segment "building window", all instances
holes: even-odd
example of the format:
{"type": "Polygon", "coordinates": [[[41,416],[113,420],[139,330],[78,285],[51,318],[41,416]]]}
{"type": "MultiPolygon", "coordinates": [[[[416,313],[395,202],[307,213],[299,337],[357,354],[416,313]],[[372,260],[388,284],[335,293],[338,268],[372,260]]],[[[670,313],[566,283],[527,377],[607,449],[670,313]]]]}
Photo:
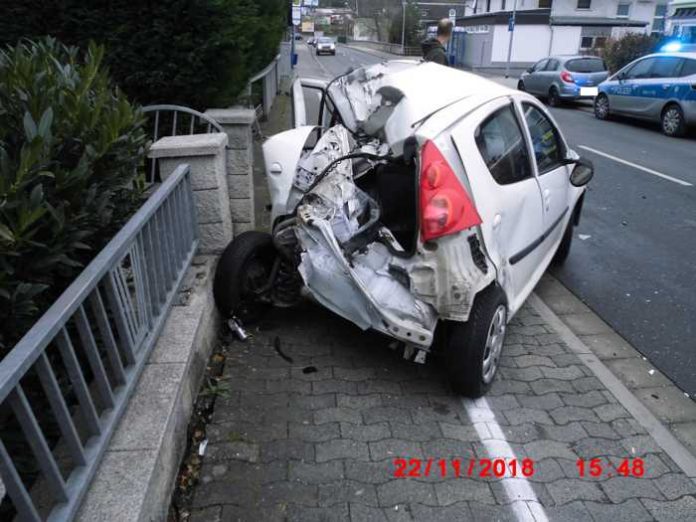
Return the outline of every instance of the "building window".
{"type": "Polygon", "coordinates": [[[582,36],[581,38],[580,49],[584,51],[598,51],[603,48],[606,44],[607,36],[582,36]]]}
{"type": "Polygon", "coordinates": [[[591,0],[578,0],[577,5],[577,9],[590,9],[591,5],[591,0]]]}
{"type": "Polygon", "coordinates": [[[631,5],[632,4],[623,2],[618,4],[617,11],[617,17],[619,17],[628,18],[630,10],[631,5]]]}
{"type": "Polygon", "coordinates": [[[539,0],[538,5],[539,8],[551,8],[552,6],[552,0],[539,0]]]}
{"type": "Polygon", "coordinates": [[[667,14],[667,5],[661,4],[656,6],[655,11],[652,27],[651,34],[658,36],[664,34],[665,28],[665,21],[667,14]]]}

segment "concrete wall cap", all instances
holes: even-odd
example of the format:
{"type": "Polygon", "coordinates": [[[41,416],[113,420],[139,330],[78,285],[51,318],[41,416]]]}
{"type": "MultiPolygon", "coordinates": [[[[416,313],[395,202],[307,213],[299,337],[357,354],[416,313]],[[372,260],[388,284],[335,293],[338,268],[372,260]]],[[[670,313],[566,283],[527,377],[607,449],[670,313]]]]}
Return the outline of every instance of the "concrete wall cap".
{"type": "Polygon", "coordinates": [[[148,156],[152,158],[199,156],[216,155],[228,144],[228,136],[224,133],[211,133],[209,134],[197,134],[165,137],[160,139],[151,146],[148,156]]]}
{"type": "Polygon", "coordinates": [[[253,109],[241,108],[231,108],[227,109],[209,109],[204,113],[212,118],[222,125],[230,124],[247,125],[251,125],[254,121],[256,117],[256,113],[253,109]]]}

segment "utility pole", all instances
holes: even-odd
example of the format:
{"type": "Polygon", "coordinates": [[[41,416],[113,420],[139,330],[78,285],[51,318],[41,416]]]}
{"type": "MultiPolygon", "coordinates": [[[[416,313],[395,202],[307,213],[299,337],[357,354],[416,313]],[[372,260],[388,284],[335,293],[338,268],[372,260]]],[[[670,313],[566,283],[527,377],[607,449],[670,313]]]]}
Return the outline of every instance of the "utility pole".
{"type": "Polygon", "coordinates": [[[505,74],[505,78],[509,78],[511,55],[514,35],[515,23],[516,14],[517,0],[514,0],[513,9],[511,18],[509,22],[509,30],[510,34],[505,74]]]}
{"type": "Polygon", "coordinates": [[[402,36],[401,40],[402,54],[405,55],[405,38],[406,16],[406,2],[402,0],[402,36]]]}

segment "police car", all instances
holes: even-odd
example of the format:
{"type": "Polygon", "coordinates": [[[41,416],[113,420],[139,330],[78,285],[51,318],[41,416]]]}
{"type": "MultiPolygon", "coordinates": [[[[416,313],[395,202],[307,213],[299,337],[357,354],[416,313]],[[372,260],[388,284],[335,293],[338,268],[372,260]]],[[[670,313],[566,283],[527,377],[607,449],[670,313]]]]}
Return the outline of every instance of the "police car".
{"type": "Polygon", "coordinates": [[[626,66],[600,85],[598,94],[594,102],[594,112],[597,119],[606,120],[613,114],[660,122],[665,136],[680,137],[686,133],[688,126],[696,126],[696,52],[669,52],[644,56],[626,66]]]}

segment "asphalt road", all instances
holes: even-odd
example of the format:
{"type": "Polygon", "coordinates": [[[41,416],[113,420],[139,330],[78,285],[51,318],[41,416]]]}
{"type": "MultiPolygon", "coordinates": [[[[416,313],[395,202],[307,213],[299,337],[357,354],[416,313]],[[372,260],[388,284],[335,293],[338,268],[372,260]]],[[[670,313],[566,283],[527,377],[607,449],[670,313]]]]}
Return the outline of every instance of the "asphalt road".
{"type": "MultiPolygon", "coordinates": [[[[595,119],[589,108],[580,106],[552,110],[571,146],[594,162],[596,174],[587,197],[580,226],[576,231],[572,252],[564,267],[551,270],[562,282],[681,388],[692,396],[696,395],[696,232],[696,140],[693,135],[686,139],[671,139],[663,136],[655,126],[626,121],[601,122],[595,119]]],[[[369,53],[338,46],[336,56],[314,56],[304,42],[299,42],[299,75],[328,79],[344,72],[349,68],[374,63],[381,59],[369,53]]]]}

